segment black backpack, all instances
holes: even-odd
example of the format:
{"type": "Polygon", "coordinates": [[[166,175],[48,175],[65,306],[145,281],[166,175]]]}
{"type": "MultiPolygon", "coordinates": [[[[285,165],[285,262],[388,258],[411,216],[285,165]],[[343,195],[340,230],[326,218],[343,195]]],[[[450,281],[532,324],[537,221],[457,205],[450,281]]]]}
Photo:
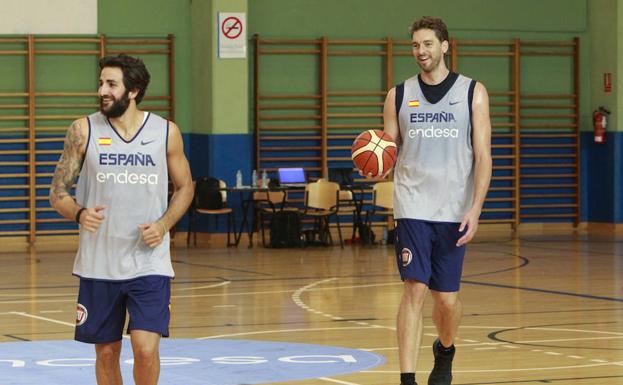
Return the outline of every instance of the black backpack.
{"type": "Polygon", "coordinates": [[[358,225],[358,229],[360,237],[361,243],[365,245],[371,245],[375,244],[375,235],[370,225],[363,223],[359,223],[358,225]]]}
{"type": "Polygon", "coordinates": [[[220,183],[218,179],[204,176],[200,178],[196,181],[195,192],[194,207],[198,209],[215,210],[222,209],[224,206],[223,198],[220,189],[220,183]]]}
{"type": "Polygon", "coordinates": [[[300,213],[290,211],[277,211],[272,216],[270,224],[270,247],[276,248],[295,247],[302,247],[301,234],[302,234],[300,213]]]}

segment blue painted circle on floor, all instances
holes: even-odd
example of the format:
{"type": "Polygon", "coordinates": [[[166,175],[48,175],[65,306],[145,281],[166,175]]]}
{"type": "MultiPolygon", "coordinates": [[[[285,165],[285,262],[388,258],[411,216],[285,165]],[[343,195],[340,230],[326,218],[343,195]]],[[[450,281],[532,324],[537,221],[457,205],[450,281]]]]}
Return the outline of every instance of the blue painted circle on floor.
{"type": "MultiPolygon", "coordinates": [[[[164,385],[193,384],[218,385],[256,384],[333,376],[366,370],[384,363],[383,356],[367,351],[331,346],[250,340],[202,339],[162,339],[160,348],[161,372],[159,384],[164,385]]],[[[68,340],[56,341],[14,342],[0,343],[0,385],[29,385],[33,384],[62,385],[77,383],[95,383],[94,346],[68,340]]],[[[124,339],[121,360],[121,369],[125,382],[132,383],[132,355],[130,342],[124,339]]]]}

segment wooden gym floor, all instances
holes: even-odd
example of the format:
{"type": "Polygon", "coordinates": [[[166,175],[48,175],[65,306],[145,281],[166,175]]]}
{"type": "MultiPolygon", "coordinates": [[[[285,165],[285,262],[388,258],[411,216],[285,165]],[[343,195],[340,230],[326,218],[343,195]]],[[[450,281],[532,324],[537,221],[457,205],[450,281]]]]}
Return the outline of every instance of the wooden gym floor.
{"type": "MultiPolygon", "coordinates": [[[[566,384],[580,385],[623,384],[623,236],[622,232],[561,229],[536,230],[520,231],[514,239],[509,232],[482,231],[468,248],[461,291],[464,315],[458,338],[453,384],[566,384]]],[[[395,329],[395,318],[402,287],[396,272],[392,246],[311,247],[304,249],[248,249],[244,238],[239,248],[226,248],[224,238],[214,238],[187,249],[184,241],[178,241],[173,256],[177,276],[173,283],[171,338],[219,338],[310,343],[368,350],[383,355],[387,363],[366,371],[328,378],[280,383],[295,385],[327,384],[366,385],[395,385],[399,383],[395,329]]],[[[30,251],[1,253],[3,278],[0,287],[0,342],[72,339],[78,279],[70,275],[75,247],[69,243],[30,251]]],[[[417,382],[424,385],[432,363],[431,344],[435,336],[430,299],[426,302],[422,353],[418,366],[417,382]]]]}

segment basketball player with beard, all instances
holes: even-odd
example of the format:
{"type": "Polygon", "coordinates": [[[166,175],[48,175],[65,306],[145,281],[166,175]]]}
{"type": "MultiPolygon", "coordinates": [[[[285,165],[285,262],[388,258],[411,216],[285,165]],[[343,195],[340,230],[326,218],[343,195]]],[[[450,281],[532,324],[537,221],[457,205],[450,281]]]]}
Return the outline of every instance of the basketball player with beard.
{"type": "Polygon", "coordinates": [[[74,121],[66,133],[63,151],[54,173],[50,193],[50,204],[63,216],[79,223],[79,246],[72,273],[80,278],[75,335],[76,340],[94,344],[96,353],[96,378],[99,385],[122,385],[120,366],[121,341],[127,311],[129,315],[128,331],[134,355],[134,382],[141,385],[157,385],[160,370],[159,343],[162,336],[168,337],[170,290],[170,282],[174,275],[169,248],[169,230],[186,211],[193,197],[193,185],[188,162],[183,151],[182,136],[177,125],[155,114],[137,109],[149,84],[150,76],[142,60],[125,55],[104,57],[100,61],[99,91],[100,111],[74,121]],[[176,189],[167,204],[169,177],[176,189]],[[70,190],[77,178],[76,199],[71,198],[70,190]]]}
{"type": "Polygon", "coordinates": [[[399,357],[402,385],[416,385],[415,375],[422,334],[422,310],[427,293],[430,289],[434,303],[432,317],[439,336],[433,343],[435,365],[428,379],[428,385],[450,385],[452,380],[452,363],[455,350],[454,343],[462,313],[462,307],[458,294],[466,245],[474,236],[491,177],[492,163],[490,151],[491,131],[488,94],[483,84],[448,70],[444,60],[449,48],[448,30],[441,19],[424,16],[411,25],[412,53],[420,68],[419,73],[389,91],[384,106],[384,131],[394,138],[398,138],[398,156],[394,174],[394,213],[397,221],[395,245],[398,267],[404,286],[397,318],[399,357]]]}

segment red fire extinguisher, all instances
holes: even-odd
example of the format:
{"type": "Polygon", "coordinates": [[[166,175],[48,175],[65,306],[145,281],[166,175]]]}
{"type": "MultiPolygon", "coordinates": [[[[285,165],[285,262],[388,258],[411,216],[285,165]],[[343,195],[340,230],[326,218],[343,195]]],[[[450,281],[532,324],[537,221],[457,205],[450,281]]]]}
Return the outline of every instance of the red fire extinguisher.
{"type": "Polygon", "coordinates": [[[594,139],[594,142],[600,144],[604,144],[606,137],[607,117],[611,112],[601,105],[598,109],[593,112],[594,139]]]}

